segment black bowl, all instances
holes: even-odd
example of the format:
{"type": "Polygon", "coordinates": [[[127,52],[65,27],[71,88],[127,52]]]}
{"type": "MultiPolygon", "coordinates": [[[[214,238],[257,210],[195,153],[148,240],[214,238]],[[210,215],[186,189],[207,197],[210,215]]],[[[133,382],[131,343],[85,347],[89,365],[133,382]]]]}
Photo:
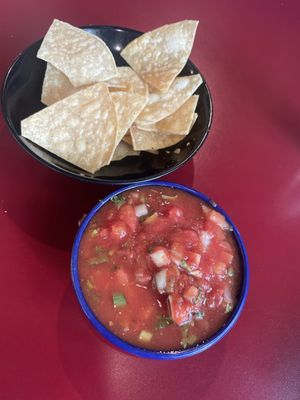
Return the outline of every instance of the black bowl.
{"type": "MultiPolygon", "coordinates": [[[[49,167],[66,175],[87,181],[97,183],[124,184],[152,180],[163,176],[177,169],[189,160],[199,149],[205,140],[210,129],[212,118],[212,103],[208,86],[204,80],[195,93],[199,95],[199,99],[196,110],[198,118],[191,132],[179,143],[166,149],[160,150],[158,154],[151,154],[143,151],[140,156],[127,157],[122,160],[114,162],[93,174],[87,172],[65,161],[22,137],[20,130],[20,121],[45,107],[40,101],[42,84],[47,63],[35,57],[42,41],[41,39],[33,44],[20,54],[11,67],[8,72],[3,85],[2,98],[2,105],[4,117],[11,132],[20,145],[30,154],[38,160],[49,167]],[[180,147],[180,151],[173,152],[180,147]]],[[[120,55],[123,48],[134,39],[143,33],[131,29],[108,26],[87,26],[82,29],[101,38],[108,46],[112,52],[118,66],[128,65],[120,55]]],[[[190,75],[200,73],[196,66],[189,60],[180,75],[190,75]]]]}

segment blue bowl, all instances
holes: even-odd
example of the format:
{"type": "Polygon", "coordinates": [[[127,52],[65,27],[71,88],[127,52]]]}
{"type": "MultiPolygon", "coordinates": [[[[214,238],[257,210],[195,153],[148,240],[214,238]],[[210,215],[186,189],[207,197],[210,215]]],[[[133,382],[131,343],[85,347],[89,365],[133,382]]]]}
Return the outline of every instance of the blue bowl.
{"type": "Polygon", "coordinates": [[[81,224],[75,239],[72,251],[71,264],[71,272],[74,288],[78,299],[82,309],[85,314],[97,331],[113,344],[125,351],[140,357],[156,359],[166,359],[173,360],[188,357],[203,352],[221,340],[231,329],[235,324],[240,315],[245,304],[249,285],[249,271],[248,260],[245,247],[240,234],[235,225],[223,209],[205,195],[199,192],[179,184],[160,181],[154,181],[156,182],[139,183],[123,187],[114,192],[102,200],[90,211],[81,224]],[[89,223],[94,216],[113,196],[118,195],[128,190],[140,187],[145,187],[147,186],[160,186],[178,189],[197,197],[207,203],[217,211],[222,214],[233,229],[233,234],[237,243],[241,259],[241,266],[243,274],[241,285],[240,296],[238,302],[226,323],[213,335],[205,341],[198,344],[191,348],[173,351],[154,351],[135,346],[126,342],[114,334],[101,323],[94,314],[86,301],[80,285],[78,270],[78,256],[81,239],[89,223]]]}

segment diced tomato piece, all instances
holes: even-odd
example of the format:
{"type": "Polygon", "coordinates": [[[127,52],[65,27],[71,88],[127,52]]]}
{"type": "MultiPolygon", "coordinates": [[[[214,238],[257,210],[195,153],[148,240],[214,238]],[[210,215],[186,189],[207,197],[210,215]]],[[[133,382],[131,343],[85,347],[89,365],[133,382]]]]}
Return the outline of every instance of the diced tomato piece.
{"type": "Polygon", "coordinates": [[[145,220],[143,224],[144,229],[146,233],[150,233],[155,235],[163,233],[169,229],[174,223],[172,220],[158,215],[157,213],[154,213],[145,220]]]}
{"type": "Polygon", "coordinates": [[[223,262],[217,262],[214,267],[214,270],[215,274],[222,276],[224,276],[226,274],[227,268],[226,264],[223,262]]]}
{"type": "Polygon", "coordinates": [[[194,286],[189,286],[184,292],[183,297],[192,304],[195,304],[198,296],[199,296],[199,288],[198,288],[194,286]]]}
{"type": "Polygon", "coordinates": [[[201,256],[200,254],[188,251],[184,252],[185,258],[188,264],[191,269],[197,269],[199,266],[201,260],[201,256]]]}
{"type": "Polygon", "coordinates": [[[204,225],[205,231],[209,232],[213,238],[214,238],[219,242],[223,241],[227,238],[226,237],[224,230],[217,224],[212,221],[208,220],[206,220],[204,225]]]}
{"type": "Polygon", "coordinates": [[[184,221],[184,218],[182,209],[176,206],[172,206],[169,210],[168,215],[173,221],[177,222],[184,221]]]}
{"type": "Polygon", "coordinates": [[[101,239],[108,239],[109,237],[109,235],[110,233],[108,228],[103,228],[99,230],[99,235],[101,239]]]}
{"type": "Polygon", "coordinates": [[[190,250],[197,252],[200,250],[200,243],[198,233],[190,229],[177,229],[169,235],[169,238],[170,242],[179,243],[187,249],[190,250]]]}
{"type": "Polygon", "coordinates": [[[233,260],[233,254],[228,252],[222,251],[219,256],[219,260],[227,265],[227,266],[231,264],[233,260]]]}
{"type": "Polygon", "coordinates": [[[122,286],[124,286],[128,284],[129,280],[128,273],[123,269],[125,268],[119,268],[115,273],[116,278],[122,286]]]}
{"type": "Polygon", "coordinates": [[[198,269],[200,263],[201,257],[202,256],[198,253],[192,252],[193,251],[188,251],[181,243],[175,242],[171,244],[171,258],[174,263],[179,267],[182,266],[182,262],[186,262],[191,270],[198,269]]]}
{"type": "Polygon", "coordinates": [[[111,281],[110,279],[110,275],[108,271],[101,269],[102,270],[97,269],[93,269],[90,273],[90,279],[93,284],[95,288],[95,290],[99,290],[101,292],[105,291],[106,289],[109,285],[111,281]]]}
{"type": "Polygon", "coordinates": [[[127,233],[128,227],[124,222],[120,221],[117,221],[112,224],[111,229],[112,237],[116,239],[122,239],[126,237],[128,232],[127,233]]]}
{"type": "Polygon", "coordinates": [[[199,287],[203,292],[207,292],[211,291],[211,287],[210,283],[205,279],[202,278],[198,279],[197,278],[197,283],[199,287]]]}
{"type": "Polygon", "coordinates": [[[172,319],[176,324],[180,326],[190,322],[192,318],[191,310],[191,306],[189,302],[185,300],[179,295],[175,293],[171,295],[170,294],[168,298],[170,309],[172,319]]]}
{"type": "Polygon", "coordinates": [[[133,233],[136,229],[137,228],[138,220],[135,214],[135,211],[133,207],[127,204],[125,205],[124,205],[120,208],[118,218],[122,221],[126,223],[133,233]]]}
{"type": "Polygon", "coordinates": [[[224,230],[229,228],[229,226],[224,216],[220,213],[214,210],[213,209],[209,215],[208,219],[216,224],[221,228],[224,230]]]}
{"type": "Polygon", "coordinates": [[[203,204],[202,205],[202,209],[204,213],[204,214],[208,215],[212,210],[212,209],[203,204]]]}
{"type": "Polygon", "coordinates": [[[180,277],[180,273],[177,267],[170,265],[167,270],[166,285],[166,290],[164,290],[168,293],[170,293],[174,292],[176,283],[179,277],[180,277]]]}
{"type": "Polygon", "coordinates": [[[222,303],[224,299],[224,290],[220,288],[218,288],[213,290],[207,295],[207,299],[206,303],[209,308],[218,308],[222,303]]]}
{"type": "Polygon", "coordinates": [[[135,274],[135,282],[140,285],[144,286],[148,284],[151,280],[152,278],[151,274],[144,268],[140,267],[136,269],[135,274]]]}
{"type": "Polygon", "coordinates": [[[234,300],[233,299],[232,290],[230,289],[229,284],[226,284],[224,287],[224,301],[229,304],[233,304],[234,300]]]}
{"type": "Polygon", "coordinates": [[[220,242],[219,245],[222,248],[230,253],[233,253],[233,250],[231,244],[226,240],[224,240],[220,242]]]}
{"type": "Polygon", "coordinates": [[[153,263],[158,267],[167,266],[169,263],[170,265],[171,260],[169,256],[168,251],[167,249],[161,246],[156,246],[150,254],[150,257],[153,263]]]}
{"type": "Polygon", "coordinates": [[[185,248],[182,243],[177,242],[173,242],[171,245],[171,249],[172,255],[176,257],[177,259],[182,260],[184,256],[185,248]]]}
{"type": "Polygon", "coordinates": [[[172,262],[178,267],[179,267],[182,261],[182,257],[180,257],[177,255],[173,253],[171,253],[170,256],[172,262]]]}

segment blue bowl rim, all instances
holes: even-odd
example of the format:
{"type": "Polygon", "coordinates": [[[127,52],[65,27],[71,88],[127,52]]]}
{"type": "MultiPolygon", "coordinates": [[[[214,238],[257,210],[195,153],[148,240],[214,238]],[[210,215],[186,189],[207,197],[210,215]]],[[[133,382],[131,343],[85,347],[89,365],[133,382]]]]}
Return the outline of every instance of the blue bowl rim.
{"type": "Polygon", "coordinates": [[[82,222],[79,228],[75,238],[72,250],[71,263],[71,275],[74,288],[81,307],[84,313],[97,331],[106,339],[116,346],[123,350],[136,356],[154,359],[166,359],[171,360],[185,358],[203,352],[217,343],[230,331],[237,321],[245,304],[249,287],[249,266],[247,253],[241,235],[231,219],[222,208],[211,199],[204,194],[195,190],[180,184],[163,181],[150,181],[129,185],[118,189],[101,200],[91,209],[82,222]],[[225,324],[213,335],[205,341],[200,343],[194,347],[183,350],[167,351],[154,351],[135,346],[123,340],[114,334],[99,321],[94,314],[87,303],[81,289],[78,271],[78,253],[81,239],[90,221],[103,205],[105,205],[112,197],[133,189],[148,186],[160,186],[169,187],[181,190],[195,196],[200,199],[206,202],[217,211],[224,215],[225,218],[232,228],[235,239],[237,242],[242,261],[243,275],[241,286],[240,298],[234,310],[225,324]]]}

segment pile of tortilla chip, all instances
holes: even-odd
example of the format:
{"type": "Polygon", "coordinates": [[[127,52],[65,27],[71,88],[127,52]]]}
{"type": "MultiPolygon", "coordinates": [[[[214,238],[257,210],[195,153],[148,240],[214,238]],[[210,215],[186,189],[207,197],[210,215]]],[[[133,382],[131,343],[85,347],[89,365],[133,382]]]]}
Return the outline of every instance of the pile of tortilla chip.
{"type": "Polygon", "coordinates": [[[56,155],[90,173],[94,173],[104,166],[128,156],[137,156],[142,151],[154,151],[171,146],[181,141],[190,131],[197,117],[195,111],[199,97],[193,94],[202,82],[201,75],[178,76],[188,60],[193,44],[198,22],[188,20],[167,25],[139,36],[124,48],[121,55],[129,66],[117,67],[111,51],[100,38],[85,31],[58,20],[54,20],[42,42],[37,57],[47,62],[41,96],[41,100],[47,107],[21,121],[21,135],[56,155]]]}

